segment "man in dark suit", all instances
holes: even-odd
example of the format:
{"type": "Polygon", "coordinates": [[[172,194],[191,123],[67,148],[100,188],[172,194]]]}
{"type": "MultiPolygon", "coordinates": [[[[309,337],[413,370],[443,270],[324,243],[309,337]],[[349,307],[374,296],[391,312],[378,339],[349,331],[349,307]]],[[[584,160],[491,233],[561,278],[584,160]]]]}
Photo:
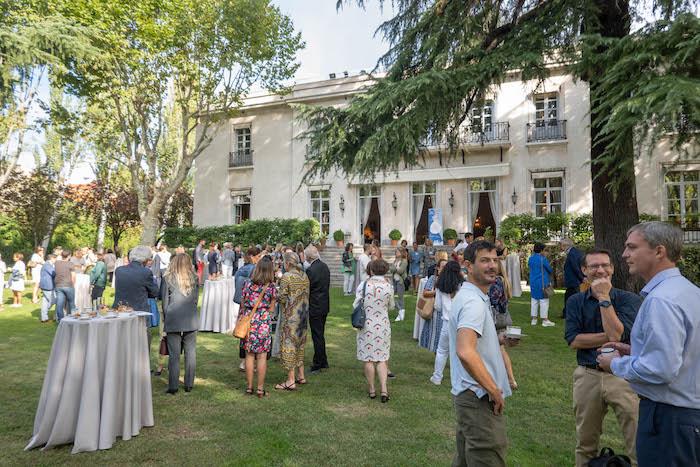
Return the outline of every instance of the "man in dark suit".
{"type": "Polygon", "coordinates": [[[580,286],[585,278],[581,268],[581,264],[583,257],[583,253],[574,246],[572,240],[564,237],[560,242],[560,246],[566,253],[566,259],[564,267],[564,281],[566,289],[564,301],[564,308],[562,311],[562,318],[566,318],[566,303],[570,297],[580,291],[580,286]]]}
{"type": "Polygon", "coordinates": [[[314,349],[314,353],[313,362],[310,371],[317,374],[321,369],[329,367],[327,359],[325,343],[325,325],[327,316],[329,312],[329,300],[330,272],[328,266],[319,259],[319,253],[316,247],[310,245],[304,250],[305,260],[310,263],[306,270],[307,275],[310,283],[309,304],[309,320],[314,349]]]}
{"type": "MultiPolygon", "coordinates": [[[[154,280],[153,274],[151,270],[143,266],[147,259],[151,258],[152,252],[148,246],[140,245],[129,251],[129,264],[125,266],[120,267],[115,270],[115,292],[113,308],[123,305],[130,307],[137,311],[150,311],[150,306],[148,302],[148,298],[158,298],[159,289],[154,280]]],[[[151,339],[151,335],[147,328],[148,347],[150,353],[151,339]]]]}

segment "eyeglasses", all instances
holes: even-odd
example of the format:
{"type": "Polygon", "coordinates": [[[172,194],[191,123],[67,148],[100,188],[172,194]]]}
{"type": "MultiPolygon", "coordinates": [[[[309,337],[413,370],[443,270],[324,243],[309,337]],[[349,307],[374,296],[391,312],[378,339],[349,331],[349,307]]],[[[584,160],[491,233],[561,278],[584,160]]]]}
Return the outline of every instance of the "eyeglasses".
{"type": "Polygon", "coordinates": [[[592,270],[596,270],[602,267],[604,269],[609,269],[613,266],[609,263],[605,263],[603,264],[597,264],[587,265],[586,268],[592,270]]]}

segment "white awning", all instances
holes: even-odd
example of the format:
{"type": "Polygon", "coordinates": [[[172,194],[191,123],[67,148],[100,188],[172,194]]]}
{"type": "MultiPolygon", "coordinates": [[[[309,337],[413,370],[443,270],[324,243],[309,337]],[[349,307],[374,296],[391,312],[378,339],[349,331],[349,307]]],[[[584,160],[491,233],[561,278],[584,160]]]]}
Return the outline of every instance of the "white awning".
{"type": "MultiPolygon", "coordinates": [[[[493,164],[458,167],[447,167],[398,171],[396,174],[378,175],[372,183],[381,184],[401,183],[412,182],[446,180],[454,180],[487,177],[500,177],[510,175],[510,163],[493,164]]],[[[369,181],[361,181],[354,178],[349,181],[349,185],[361,185],[369,183],[369,181]]]]}

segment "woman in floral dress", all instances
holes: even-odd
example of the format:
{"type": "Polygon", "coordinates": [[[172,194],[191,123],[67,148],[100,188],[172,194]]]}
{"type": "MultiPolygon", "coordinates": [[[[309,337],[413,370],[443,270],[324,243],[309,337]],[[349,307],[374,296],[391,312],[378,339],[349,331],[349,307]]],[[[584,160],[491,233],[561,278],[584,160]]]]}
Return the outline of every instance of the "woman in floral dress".
{"type": "Polygon", "coordinates": [[[276,385],[275,389],[292,391],[296,389],[296,384],[306,384],[304,373],[304,348],[306,341],[306,335],[308,319],[309,293],[310,284],[307,275],[303,272],[300,260],[297,254],[290,251],[283,254],[283,260],[285,273],[280,280],[280,288],[278,298],[283,316],[280,341],[282,367],[288,372],[286,381],[276,385]]]}
{"type": "Polygon", "coordinates": [[[245,283],[242,290],[241,306],[243,310],[241,316],[246,316],[253,312],[256,303],[260,300],[251,321],[249,334],[243,347],[246,353],[245,363],[247,387],[246,394],[253,394],[253,381],[255,365],[257,361],[257,394],[259,398],[268,395],[264,388],[267,365],[267,354],[271,349],[271,320],[277,293],[274,282],[274,269],[273,262],[269,257],[265,256],[257,263],[252,275],[251,280],[245,283]]]}
{"type": "Polygon", "coordinates": [[[367,380],[369,397],[372,399],[376,398],[375,383],[375,371],[379,376],[381,395],[381,401],[384,403],[390,400],[387,387],[388,367],[387,363],[390,357],[391,330],[388,312],[394,307],[393,288],[384,276],[388,271],[388,264],[379,258],[370,262],[368,266],[369,277],[366,282],[361,283],[358,287],[353,308],[359,305],[364,298],[365,326],[357,333],[357,359],[364,362],[364,372],[367,380]]]}

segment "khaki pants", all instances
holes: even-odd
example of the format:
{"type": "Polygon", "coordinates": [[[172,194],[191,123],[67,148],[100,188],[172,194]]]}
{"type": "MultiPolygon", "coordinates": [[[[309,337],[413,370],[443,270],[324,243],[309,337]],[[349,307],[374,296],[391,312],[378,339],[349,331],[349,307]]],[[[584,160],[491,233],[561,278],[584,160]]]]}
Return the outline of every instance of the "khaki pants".
{"type": "Polygon", "coordinates": [[[636,458],[635,441],[638,418],[639,398],[626,381],[611,374],[578,365],[573,375],[573,398],[576,423],[577,443],[575,452],[576,466],[587,466],[590,459],[598,455],[600,447],[599,441],[602,431],[603,421],[609,406],[613,408],[622,431],[626,448],[626,453],[632,460],[633,466],[637,465],[636,458]]]}
{"type": "Polygon", "coordinates": [[[452,463],[452,467],[473,467],[477,466],[488,467],[506,466],[507,437],[505,419],[504,415],[495,415],[493,411],[493,405],[487,398],[479,399],[473,391],[467,390],[458,395],[453,397],[457,423],[456,432],[456,453],[452,463]]]}

